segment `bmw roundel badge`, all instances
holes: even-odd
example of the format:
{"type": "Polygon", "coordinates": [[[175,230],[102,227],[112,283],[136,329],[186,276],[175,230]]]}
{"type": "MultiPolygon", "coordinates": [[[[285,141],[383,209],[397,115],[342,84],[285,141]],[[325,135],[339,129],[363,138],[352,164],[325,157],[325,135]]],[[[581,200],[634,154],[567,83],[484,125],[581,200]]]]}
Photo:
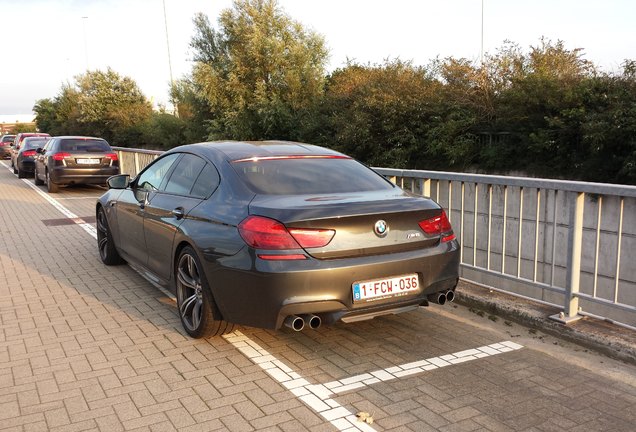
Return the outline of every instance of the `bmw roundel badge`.
{"type": "Polygon", "coordinates": [[[389,230],[386,221],[382,220],[378,220],[375,224],[374,229],[375,234],[379,236],[379,237],[383,237],[387,234],[389,230]]]}

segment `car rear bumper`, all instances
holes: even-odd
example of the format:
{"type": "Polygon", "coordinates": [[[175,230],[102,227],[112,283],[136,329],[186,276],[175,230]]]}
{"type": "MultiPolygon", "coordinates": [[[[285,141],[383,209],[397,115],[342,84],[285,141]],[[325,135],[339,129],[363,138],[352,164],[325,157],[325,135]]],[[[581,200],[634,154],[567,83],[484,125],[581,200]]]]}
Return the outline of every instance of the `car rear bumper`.
{"type": "Polygon", "coordinates": [[[53,168],[49,172],[50,179],[53,183],[61,185],[76,184],[105,184],[107,179],[111,176],[119,174],[119,166],[114,166],[113,167],[99,168],[79,168],[57,167],[53,168]]]}
{"type": "Polygon", "coordinates": [[[30,159],[23,159],[18,161],[18,166],[21,171],[28,173],[33,173],[35,168],[35,164],[34,160],[30,159]]]}
{"type": "Polygon", "coordinates": [[[428,294],[455,289],[458,280],[459,260],[459,245],[456,240],[430,248],[394,254],[330,260],[265,261],[255,257],[253,250],[245,249],[234,256],[221,259],[215,263],[208,261],[204,264],[206,275],[211,284],[215,300],[224,318],[232,323],[264,328],[280,328],[288,316],[308,314],[319,315],[324,323],[332,323],[339,320],[353,321],[406,310],[421,305],[426,305],[428,294]],[[413,274],[418,274],[419,287],[415,292],[403,293],[397,292],[388,297],[366,302],[354,302],[352,287],[354,282],[413,274]]]}

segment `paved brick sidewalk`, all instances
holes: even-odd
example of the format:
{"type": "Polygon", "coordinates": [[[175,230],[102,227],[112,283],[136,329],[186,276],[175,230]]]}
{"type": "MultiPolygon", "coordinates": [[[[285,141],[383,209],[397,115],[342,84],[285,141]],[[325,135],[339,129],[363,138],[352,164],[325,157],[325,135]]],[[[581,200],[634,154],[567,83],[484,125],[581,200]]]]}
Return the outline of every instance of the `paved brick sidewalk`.
{"type": "MultiPolygon", "coordinates": [[[[194,340],[184,335],[173,302],[127,266],[107,267],[99,262],[94,239],[75,224],[47,225],[43,223],[63,216],[27,185],[0,166],[0,431],[164,430],[203,431],[219,430],[336,431],[334,426],[225,339],[194,340]]],[[[374,415],[374,430],[477,430],[500,431],[516,430],[631,431],[636,423],[636,387],[619,379],[597,374],[593,368],[574,365],[532,347],[527,328],[511,326],[508,335],[525,348],[367,386],[333,396],[334,400],[351,412],[365,411],[374,415]]],[[[300,333],[240,328],[242,333],[313,384],[323,384],[397,365],[500,342],[501,335],[463,320],[452,307],[443,310],[431,309],[349,325],[338,325],[300,333]]],[[[55,197],[79,216],[90,216],[97,191],[64,190],[55,197]]]]}

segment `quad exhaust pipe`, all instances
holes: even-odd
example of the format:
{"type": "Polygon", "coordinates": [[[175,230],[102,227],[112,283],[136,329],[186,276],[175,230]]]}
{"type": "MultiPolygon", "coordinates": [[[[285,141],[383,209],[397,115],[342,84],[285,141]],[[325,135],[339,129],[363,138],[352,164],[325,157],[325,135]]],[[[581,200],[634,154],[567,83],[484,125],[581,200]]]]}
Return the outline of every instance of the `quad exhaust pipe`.
{"type": "Polygon", "coordinates": [[[302,331],[306,326],[312,329],[318,329],[321,325],[322,321],[320,317],[316,315],[312,314],[304,314],[301,316],[295,315],[291,315],[287,317],[284,321],[284,325],[289,328],[295,331],[302,331]]]}

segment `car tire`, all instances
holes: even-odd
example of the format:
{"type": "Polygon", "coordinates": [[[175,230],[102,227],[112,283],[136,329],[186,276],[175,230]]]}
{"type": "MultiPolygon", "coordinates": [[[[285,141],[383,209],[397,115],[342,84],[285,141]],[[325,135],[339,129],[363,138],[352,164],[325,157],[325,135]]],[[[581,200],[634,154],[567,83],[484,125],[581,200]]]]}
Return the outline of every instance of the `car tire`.
{"type": "Polygon", "coordinates": [[[234,330],[234,325],[222,319],[215,303],[202,266],[196,253],[191,247],[187,246],[180,251],[175,269],[177,304],[179,315],[184,329],[192,338],[210,337],[229,333],[234,330]]]}
{"type": "Polygon", "coordinates": [[[47,171],[45,176],[46,180],[47,190],[49,193],[55,193],[59,191],[59,186],[51,181],[48,171],[47,171]]]}
{"type": "Polygon", "coordinates": [[[44,180],[43,182],[38,176],[37,171],[35,171],[34,174],[34,183],[39,186],[44,184],[44,180]]]}
{"type": "Polygon", "coordinates": [[[20,170],[19,165],[17,169],[17,174],[18,178],[24,178],[26,177],[26,173],[22,170],[20,170]]]}
{"type": "Polygon", "coordinates": [[[16,165],[12,163],[11,165],[13,169],[13,173],[16,174],[18,174],[18,171],[16,165]]]}
{"type": "Polygon", "coordinates": [[[114,243],[113,238],[104,209],[100,207],[97,212],[96,224],[97,232],[97,237],[98,251],[102,262],[106,265],[117,265],[122,264],[125,262],[121,257],[117,251],[114,243]]]}

